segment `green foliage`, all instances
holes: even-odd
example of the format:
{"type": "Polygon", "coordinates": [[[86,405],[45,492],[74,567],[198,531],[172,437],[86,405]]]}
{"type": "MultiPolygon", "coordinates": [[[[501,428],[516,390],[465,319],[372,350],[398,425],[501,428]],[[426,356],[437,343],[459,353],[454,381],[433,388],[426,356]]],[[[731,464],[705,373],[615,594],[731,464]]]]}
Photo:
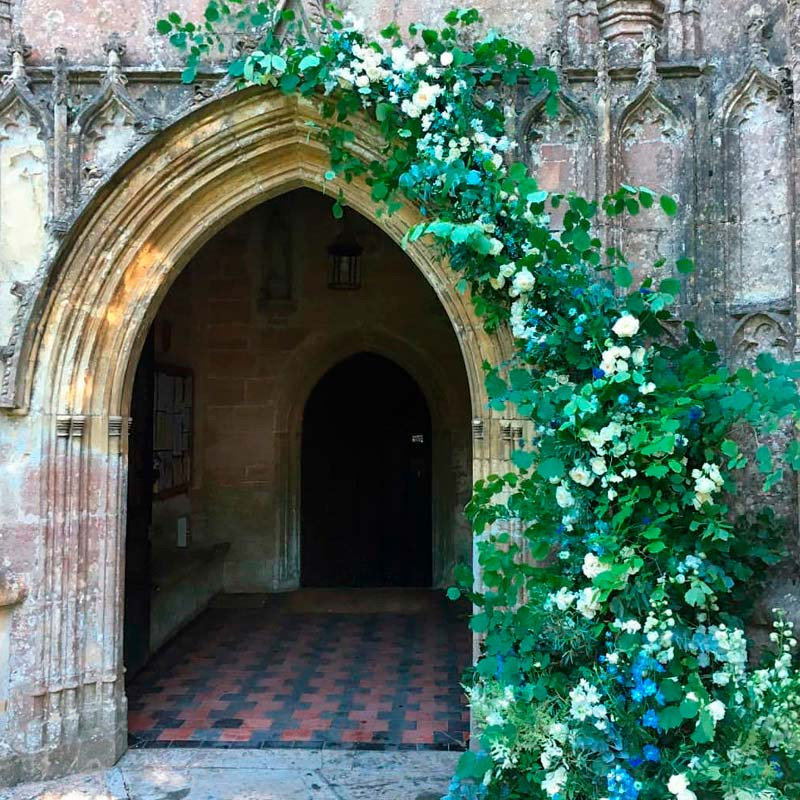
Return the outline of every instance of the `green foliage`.
{"type": "Polygon", "coordinates": [[[761,354],[754,370],[732,370],[721,362],[716,346],[688,323],[678,324],[670,310],[682,293],[681,277],[695,269],[689,257],[651,265],[662,277],[639,281],[623,254],[597,237],[596,217],[679,212],[674,198],[628,184],[597,202],[545,191],[522,163],[513,163],[500,96],[504,86],[541,98],[550,114],[558,112],[557,75],[536,62],[531,51],[497,34],[466,35],[481,20],[474,8],[451,11],[440,28],[389,25],[375,42],[334,12],[312,38],[299,21],[269,5],[211,1],[201,22],[185,22],[175,13],[157,22],[157,30],[188,55],[184,80],[193,81],[202,59],[219,50],[237,30],[257,31],[260,46],[228,64],[239,86],[261,85],[317,102],[326,125],[312,131],[329,147],[330,167],[324,178],[337,186],[333,216],[342,216],[348,183],[362,176],[381,215],[411,203],[423,220],[404,235],[405,244],[425,238],[453,268],[456,290],[468,292],[488,331],[508,324],[517,344],[509,364],[485,366],[490,408],[529,419],[533,433],[512,452],[514,471],[478,480],[467,511],[477,537],[475,571],[462,564],[448,597],[466,597],[477,607],[469,626],[481,639],[481,654],[466,688],[479,729],[480,751],[463,755],[449,798],[600,800],[792,798],[800,796],[800,689],[791,624],[777,613],[774,648],[758,671],[749,667],[744,623],[767,569],[783,557],[783,528],[768,508],[738,515],[731,501],[745,476],[759,475],[765,492],[781,486],[787,471],[800,469],[800,446],[794,437],[800,409],[796,385],[800,368],[761,354]],[[383,136],[382,157],[366,164],[353,144],[366,115],[383,136]],[[549,210],[563,208],[562,229],[552,231],[549,210]],[[782,436],[791,440],[785,449],[772,446],[782,436]],[[279,22],[289,29],[286,39],[276,34],[279,22]]]}

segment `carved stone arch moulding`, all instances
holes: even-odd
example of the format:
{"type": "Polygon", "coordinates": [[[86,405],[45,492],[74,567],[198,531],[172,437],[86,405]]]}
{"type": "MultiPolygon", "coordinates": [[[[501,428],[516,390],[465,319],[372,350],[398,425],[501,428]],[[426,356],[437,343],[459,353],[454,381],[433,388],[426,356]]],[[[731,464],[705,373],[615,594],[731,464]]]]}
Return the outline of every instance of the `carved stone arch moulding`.
{"type": "MultiPolygon", "coordinates": [[[[552,118],[545,113],[544,97],[537,99],[529,110],[523,114],[519,127],[519,143],[523,158],[542,188],[558,193],[574,191],[593,200],[597,195],[597,152],[596,121],[593,114],[567,92],[560,94],[560,105],[558,115],[552,118]]],[[[552,213],[554,225],[558,226],[564,212],[557,210],[552,213]]]]}
{"type": "Polygon", "coordinates": [[[624,184],[644,186],[677,199],[680,207],[677,223],[657,211],[644,211],[636,216],[621,218],[617,233],[623,251],[633,265],[633,271],[638,279],[669,275],[663,270],[654,271],[652,263],[652,253],[671,262],[691,251],[690,234],[685,229],[686,220],[691,219],[691,201],[693,197],[694,181],[692,152],[693,142],[692,127],[677,108],[658,93],[656,86],[646,85],[622,111],[615,129],[612,147],[613,186],[624,184]]]}
{"type": "Polygon", "coordinates": [[[783,88],[779,82],[756,66],[752,66],[728,92],[715,122],[723,160],[722,191],[726,228],[725,254],[727,295],[732,304],[788,303],[792,297],[792,217],[793,201],[792,178],[791,113],[783,88]]]}

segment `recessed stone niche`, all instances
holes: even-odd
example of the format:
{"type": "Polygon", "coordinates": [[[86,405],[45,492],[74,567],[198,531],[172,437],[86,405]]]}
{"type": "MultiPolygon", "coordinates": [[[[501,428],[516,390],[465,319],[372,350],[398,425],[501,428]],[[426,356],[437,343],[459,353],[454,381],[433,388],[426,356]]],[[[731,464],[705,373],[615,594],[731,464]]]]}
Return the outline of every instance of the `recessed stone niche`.
{"type": "Polygon", "coordinates": [[[613,44],[640,40],[645,30],[649,27],[653,27],[658,31],[662,30],[664,21],[665,7],[663,0],[599,0],[598,7],[600,32],[603,38],[613,44]]]}

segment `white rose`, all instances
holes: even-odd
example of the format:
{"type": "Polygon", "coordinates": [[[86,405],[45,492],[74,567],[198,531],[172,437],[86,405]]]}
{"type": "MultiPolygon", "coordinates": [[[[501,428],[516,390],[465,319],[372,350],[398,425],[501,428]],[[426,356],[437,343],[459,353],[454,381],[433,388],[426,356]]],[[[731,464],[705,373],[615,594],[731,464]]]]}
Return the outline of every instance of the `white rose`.
{"type": "Polygon", "coordinates": [[[697,800],[696,794],[692,791],[687,789],[687,790],[680,791],[676,797],[676,800],[697,800]]]}
{"type": "Polygon", "coordinates": [[[716,490],[717,486],[709,477],[703,476],[696,480],[695,487],[695,491],[699,494],[711,494],[716,490]]]}
{"type": "Polygon", "coordinates": [[[418,51],[414,56],[414,63],[419,66],[422,66],[428,63],[429,59],[429,54],[425,51],[418,51]]]}
{"type": "Polygon", "coordinates": [[[492,287],[497,290],[502,289],[505,284],[505,279],[501,274],[497,277],[493,277],[489,279],[489,282],[492,287]]]}
{"type": "Polygon", "coordinates": [[[639,329],[639,320],[631,315],[624,315],[618,319],[612,328],[613,332],[618,336],[622,338],[629,338],[635,335],[639,329]]]}
{"type": "Polygon", "coordinates": [[[667,786],[668,790],[671,794],[678,795],[679,793],[687,790],[689,786],[689,782],[684,774],[675,774],[670,777],[667,786]]]}
{"type": "Polygon", "coordinates": [[[490,245],[489,254],[494,256],[499,254],[503,249],[504,245],[503,242],[496,238],[492,237],[490,239],[490,245]]]}
{"type": "Polygon", "coordinates": [[[605,460],[601,457],[595,457],[590,460],[590,466],[595,475],[601,476],[607,472],[607,466],[605,460]]]}
{"type": "Polygon", "coordinates": [[[725,705],[719,700],[715,700],[706,707],[706,709],[715,724],[720,721],[725,717],[726,709],[725,705]]]}
{"type": "Polygon", "coordinates": [[[445,51],[441,53],[439,60],[442,66],[446,67],[451,65],[453,62],[453,55],[451,51],[445,51]]]}
{"type": "Polygon", "coordinates": [[[575,505],[574,497],[566,487],[562,484],[557,487],[556,492],[556,501],[560,508],[569,508],[575,505]]]}
{"type": "Polygon", "coordinates": [[[414,106],[421,110],[426,109],[434,103],[441,89],[438,85],[431,85],[422,80],[412,97],[412,102],[414,106]]]}
{"type": "Polygon", "coordinates": [[[357,77],[356,81],[356,85],[361,88],[369,86],[370,81],[368,76],[366,74],[362,74],[357,77]]]}
{"type": "Polygon", "coordinates": [[[635,366],[640,367],[643,365],[646,352],[644,347],[638,347],[633,351],[632,355],[632,359],[635,366]]]}
{"type": "Polygon", "coordinates": [[[599,558],[593,553],[587,553],[584,558],[582,569],[583,572],[586,577],[591,580],[598,575],[608,570],[608,567],[600,563],[599,558]]]}
{"type": "Polygon", "coordinates": [[[516,266],[514,262],[510,262],[500,266],[499,271],[501,275],[507,278],[513,276],[516,270],[516,266]]]}
{"type": "Polygon", "coordinates": [[[639,387],[639,392],[644,395],[647,395],[655,391],[656,385],[652,382],[648,382],[639,387]]]}
{"type": "Polygon", "coordinates": [[[569,471],[569,475],[572,480],[580,485],[587,487],[591,486],[594,483],[595,477],[582,466],[578,466],[569,471]]]}
{"type": "Polygon", "coordinates": [[[527,268],[523,268],[513,277],[513,286],[521,293],[526,293],[532,291],[536,281],[535,277],[527,268]]]}

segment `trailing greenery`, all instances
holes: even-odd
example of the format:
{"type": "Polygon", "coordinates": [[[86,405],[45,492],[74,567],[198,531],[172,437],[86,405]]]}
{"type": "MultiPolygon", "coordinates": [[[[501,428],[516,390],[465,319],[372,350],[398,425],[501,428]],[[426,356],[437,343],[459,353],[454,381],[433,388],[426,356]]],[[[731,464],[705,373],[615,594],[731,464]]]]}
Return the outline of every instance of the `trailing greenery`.
{"type": "MultiPolygon", "coordinates": [[[[237,30],[258,33],[259,48],[229,62],[229,72],[242,86],[259,85],[304,96],[319,106],[329,125],[316,131],[330,149],[328,180],[343,185],[363,175],[381,214],[411,202],[424,218],[405,238],[429,237],[454,270],[456,287],[470,294],[488,330],[510,324],[517,347],[511,363],[487,366],[486,383],[492,408],[530,419],[532,433],[519,442],[513,458],[517,471],[480,480],[467,510],[477,538],[477,581],[465,566],[449,595],[465,594],[477,607],[470,627],[483,638],[480,658],[466,688],[479,729],[480,747],[463,755],[449,798],[550,798],[582,800],[761,800],[800,797],[800,682],[792,624],[777,610],[771,648],[760,665],[753,664],[743,617],[769,568],[783,557],[783,528],[767,509],[737,517],[728,504],[747,470],[763,474],[765,491],[782,484],[785,470],[800,468],[800,446],[794,436],[777,459],[770,444],[800,419],[796,382],[800,368],[761,354],[755,370],[732,370],[720,361],[716,346],[686,322],[676,338],[667,333],[689,259],[655,265],[666,277],[637,284],[623,255],[596,238],[597,214],[677,213],[674,198],[626,185],[598,204],[577,196],[549,194],[513,156],[515,144],[506,136],[503,97],[523,89],[541,100],[550,115],[558,112],[557,77],[525,48],[494,32],[476,35],[477,11],[452,10],[441,28],[386,28],[377,42],[334,12],[312,36],[290,13],[276,14],[270,5],[210,2],[201,23],[186,22],[174,13],[156,27],[188,54],[184,80],[193,81],[202,57],[221,51],[237,30]],[[384,143],[381,160],[364,164],[349,146],[366,114],[380,128],[384,143]],[[552,231],[549,214],[562,207],[561,230],[552,231]]],[[[332,210],[340,217],[346,196],[339,194],[332,210]]]]}

